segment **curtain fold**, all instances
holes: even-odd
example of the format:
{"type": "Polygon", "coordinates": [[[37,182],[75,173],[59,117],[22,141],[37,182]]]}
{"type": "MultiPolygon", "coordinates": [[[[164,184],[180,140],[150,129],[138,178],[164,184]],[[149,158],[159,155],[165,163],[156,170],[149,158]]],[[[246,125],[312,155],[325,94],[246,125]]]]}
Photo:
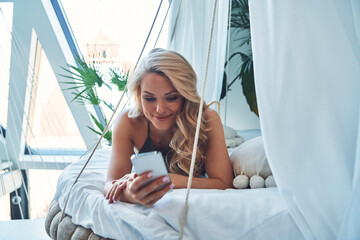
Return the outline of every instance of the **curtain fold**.
{"type": "Polygon", "coordinates": [[[279,0],[250,0],[250,15],[256,89],[260,116],[260,121],[266,153],[280,192],[289,207],[292,216],[306,239],[354,239],[359,236],[358,224],[360,213],[359,157],[360,151],[359,135],[360,83],[360,57],[359,24],[360,5],[358,1],[348,0],[340,1],[332,0],[328,1],[316,0],[291,1],[279,0]]]}
{"type": "MultiPolygon", "coordinates": [[[[199,94],[201,94],[203,82],[205,75],[206,61],[208,53],[208,49],[214,1],[204,0],[190,1],[192,0],[174,0],[171,7],[168,48],[182,54],[192,65],[197,75],[198,79],[197,85],[199,94]]],[[[229,0],[224,1],[222,0],[217,2],[217,8],[211,49],[207,79],[207,84],[205,92],[205,101],[219,100],[221,91],[225,59],[227,34],[228,8],[229,0]]]]}

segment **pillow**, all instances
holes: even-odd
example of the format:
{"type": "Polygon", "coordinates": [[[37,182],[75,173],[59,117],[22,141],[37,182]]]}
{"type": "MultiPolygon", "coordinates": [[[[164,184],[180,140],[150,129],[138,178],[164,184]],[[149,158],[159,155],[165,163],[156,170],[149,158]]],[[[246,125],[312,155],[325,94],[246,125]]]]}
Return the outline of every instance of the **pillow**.
{"type": "Polygon", "coordinates": [[[225,138],[225,141],[227,148],[233,148],[237,146],[238,146],[244,142],[244,139],[240,136],[237,133],[234,129],[229,127],[225,125],[223,125],[225,138]]]}
{"type": "Polygon", "coordinates": [[[247,175],[249,178],[255,175],[258,175],[265,179],[272,174],[267,159],[263,145],[262,136],[259,136],[254,138],[243,143],[232,152],[230,156],[230,159],[232,163],[235,176],[240,175],[247,175]]]}

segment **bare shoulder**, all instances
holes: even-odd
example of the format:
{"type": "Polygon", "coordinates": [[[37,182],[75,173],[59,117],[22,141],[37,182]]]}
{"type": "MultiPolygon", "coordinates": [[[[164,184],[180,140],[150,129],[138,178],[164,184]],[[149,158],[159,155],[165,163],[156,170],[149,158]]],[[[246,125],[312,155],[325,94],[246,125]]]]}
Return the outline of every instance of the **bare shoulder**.
{"type": "Polygon", "coordinates": [[[141,118],[131,118],[128,116],[130,109],[126,109],[122,111],[121,111],[119,115],[117,117],[114,124],[114,132],[116,135],[116,132],[121,131],[122,135],[123,134],[129,135],[127,136],[133,135],[133,131],[137,129],[141,124],[142,123],[141,118]]]}
{"type": "Polygon", "coordinates": [[[224,136],[223,129],[223,127],[221,119],[218,113],[215,111],[211,109],[207,109],[206,114],[206,123],[208,130],[208,135],[210,139],[222,137],[224,136]]]}
{"type": "Polygon", "coordinates": [[[215,111],[211,109],[207,109],[205,113],[206,114],[205,117],[206,115],[206,120],[209,124],[209,127],[216,127],[220,125],[222,125],[221,120],[219,114],[215,111]]]}

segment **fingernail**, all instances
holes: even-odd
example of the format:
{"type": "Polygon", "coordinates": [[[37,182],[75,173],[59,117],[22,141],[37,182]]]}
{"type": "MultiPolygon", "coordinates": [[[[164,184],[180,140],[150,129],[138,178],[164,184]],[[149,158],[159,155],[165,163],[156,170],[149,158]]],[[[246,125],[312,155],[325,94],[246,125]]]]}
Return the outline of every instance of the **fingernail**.
{"type": "Polygon", "coordinates": [[[150,178],[153,176],[152,172],[151,172],[147,174],[147,177],[150,178]]]}
{"type": "Polygon", "coordinates": [[[164,183],[168,181],[168,177],[163,177],[162,179],[162,183],[163,181],[164,183]]]}
{"type": "Polygon", "coordinates": [[[176,186],[172,183],[169,187],[171,189],[175,187],[176,186]]]}
{"type": "Polygon", "coordinates": [[[115,196],[111,199],[114,201],[115,201],[115,196]]]}

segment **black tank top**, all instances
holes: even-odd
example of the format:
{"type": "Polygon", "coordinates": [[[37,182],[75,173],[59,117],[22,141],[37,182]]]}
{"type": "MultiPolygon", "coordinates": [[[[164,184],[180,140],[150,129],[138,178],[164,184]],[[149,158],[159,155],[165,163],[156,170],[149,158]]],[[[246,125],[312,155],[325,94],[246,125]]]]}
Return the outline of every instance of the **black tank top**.
{"type": "MultiPolygon", "coordinates": [[[[139,151],[138,153],[144,153],[153,151],[157,151],[154,146],[153,142],[150,136],[150,123],[148,120],[148,132],[147,137],[143,145],[139,151]]],[[[169,154],[167,154],[171,148],[169,146],[167,150],[166,148],[166,151],[159,151],[162,153],[164,161],[168,171],[169,171],[169,159],[171,159],[171,157],[167,156],[169,154]]]]}
{"type": "Polygon", "coordinates": [[[148,132],[147,137],[143,145],[139,151],[139,153],[143,153],[147,152],[156,151],[153,144],[152,140],[150,136],[150,124],[148,120],[148,132]]]}
{"type": "MultiPolygon", "coordinates": [[[[148,120],[148,132],[147,137],[143,145],[139,151],[138,153],[142,153],[154,151],[158,151],[154,148],[153,142],[150,136],[150,123],[148,120]]],[[[166,151],[159,151],[162,153],[164,161],[168,171],[169,173],[169,165],[172,155],[172,154],[168,152],[172,149],[169,146],[167,150],[166,148],[166,151]]],[[[188,176],[188,174],[179,168],[180,172],[178,173],[185,176],[188,176]]],[[[205,175],[205,168],[206,167],[202,166],[202,175],[205,175]]]]}

